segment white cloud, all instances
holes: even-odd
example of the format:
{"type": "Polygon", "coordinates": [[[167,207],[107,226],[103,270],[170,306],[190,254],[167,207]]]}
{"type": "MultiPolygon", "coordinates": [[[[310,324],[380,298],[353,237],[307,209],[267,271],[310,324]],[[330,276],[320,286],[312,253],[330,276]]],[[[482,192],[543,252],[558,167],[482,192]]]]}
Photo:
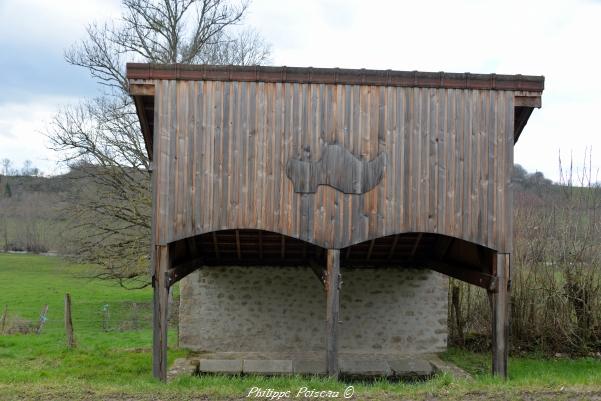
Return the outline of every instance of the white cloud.
{"type": "Polygon", "coordinates": [[[46,129],[60,107],[72,103],[73,99],[58,97],[47,97],[24,103],[3,103],[0,107],[0,159],[9,158],[13,163],[13,167],[20,168],[26,160],[31,160],[33,164],[46,174],[54,174],[61,171],[56,164],[59,156],[48,150],[48,140],[45,135],[46,129]]]}
{"type": "Polygon", "coordinates": [[[32,43],[38,44],[43,43],[58,49],[59,51],[81,38],[85,30],[85,26],[95,20],[100,20],[118,16],[119,8],[119,0],[87,0],[83,1],[71,0],[1,0],[0,5],[0,36],[4,42],[12,41],[26,45],[32,43]]]}

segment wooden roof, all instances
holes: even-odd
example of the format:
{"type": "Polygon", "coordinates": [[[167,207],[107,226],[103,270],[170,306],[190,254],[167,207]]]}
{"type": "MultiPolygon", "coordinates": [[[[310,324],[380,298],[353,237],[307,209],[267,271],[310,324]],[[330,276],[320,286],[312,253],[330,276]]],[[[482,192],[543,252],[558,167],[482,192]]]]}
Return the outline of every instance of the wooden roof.
{"type": "Polygon", "coordinates": [[[331,84],[366,85],[463,89],[544,91],[544,76],[456,73],[383,70],[325,68],[302,67],[240,66],[197,65],[177,64],[150,64],[127,63],[127,79],[190,80],[243,81],[331,84]]]}

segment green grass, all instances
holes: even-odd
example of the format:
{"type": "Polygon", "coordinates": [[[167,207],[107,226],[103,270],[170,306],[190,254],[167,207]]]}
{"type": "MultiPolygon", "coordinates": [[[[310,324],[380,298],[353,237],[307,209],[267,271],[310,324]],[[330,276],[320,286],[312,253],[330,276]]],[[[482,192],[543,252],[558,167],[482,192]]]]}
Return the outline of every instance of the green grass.
{"type": "MultiPolygon", "coordinates": [[[[8,305],[9,314],[36,323],[43,304],[49,304],[48,321],[41,334],[19,334],[0,336],[0,399],[157,399],[172,400],[200,398],[205,399],[243,399],[252,386],[296,393],[300,387],[343,392],[348,384],[325,379],[294,377],[267,378],[263,377],[181,377],[165,385],[154,380],[151,373],[150,288],[130,291],[108,282],[90,279],[90,266],[69,264],[59,258],[24,255],[0,254],[0,307],[8,305]],[[63,298],[66,291],[72,294],[73,316],[77,348],[72,350],[66,349],[63,328],[63,298]],[[109,304],[110,322],[104,330],[102,307],[109,304]],[[134,314],[132,307],[135,303],[138,323],[134,328],[130,322],[134,314]]],[[[500,396],[504,399],[519,399],[524,392],[536,392],[540,395],[551,394],[553,399],[561,399],[564,394],[586,391],[601,391],[601,362],[592,358],[548,360],[534,357],[512,358],[510,362],[510,381],[504,382],[489,375],[490,356],[451,349],[442,358],[456,363],[474,375],[474,381],[459,380],[447,375],[441,375],[430,381],[418,383],[353,383],[357,399],[385,400],[406,398],[415,399],[487,399],[491,396],[500,396]]],[[[169,354],[170,360],[186,355],[184,351],[171,347],[169,354]]],[[[175,330],[170,330],[170,345],[176,344],[175,330]]]]}

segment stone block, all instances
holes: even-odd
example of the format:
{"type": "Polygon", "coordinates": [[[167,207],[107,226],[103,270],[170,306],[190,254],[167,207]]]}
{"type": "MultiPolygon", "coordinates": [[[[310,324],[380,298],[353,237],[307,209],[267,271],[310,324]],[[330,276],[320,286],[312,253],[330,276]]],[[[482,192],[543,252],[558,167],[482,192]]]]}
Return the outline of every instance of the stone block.
{"type": "Polygon", "coordinates": [[[327,373],[327,368],[325,360],[315,360],[299,359],[297,360],[293,360],[293,373],[301,375],[323,375],[327,373]]]}
{"type": "Polygon", "coordinates": [[[230,360],[208,359],[200,359],[198,367],[198,371],[201,373],[215,373],[234,374],[238,374],[242,373],[243,361],[238,359],[230,360]]]}
{"type": "Polygon", "coordinates": [[[387,377],[392,375],[392,372],[387,362],[381,359],[370,359],[356,360],[342,359],[340,362],[339,368],[342,375],[354,377],[387,377]]]}
{"type": "Polygon", "coordinates": [[[252,374],[273,375],[289,375],[293,373],[292,360],[269,360],[244,360],[242,369],[244,373],[252,374]]]}

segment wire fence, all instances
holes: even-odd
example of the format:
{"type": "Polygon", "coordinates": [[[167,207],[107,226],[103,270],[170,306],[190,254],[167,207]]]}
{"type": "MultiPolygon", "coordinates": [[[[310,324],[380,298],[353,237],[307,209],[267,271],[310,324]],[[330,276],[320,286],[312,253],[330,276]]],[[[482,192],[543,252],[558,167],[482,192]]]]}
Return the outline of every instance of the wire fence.
{"type": "MultiPolygon", "coordinates": [[[[72,300],[72,314],[71,318],[75,333],[115,332],[144,330],[152,328],[152,302],[146,301],[131,301],[111,302],[72,300]]],[[[64,305],[55,303],[49,304],[42,304],[37,307],[29,305],[10,304],[0,305],[0,335],[25,334],[64,333],[65,325],[64,305]]],[[[177,303],[173,302],[170,308],[170,326],[177,327],[178,312],[177,303]]]]}

